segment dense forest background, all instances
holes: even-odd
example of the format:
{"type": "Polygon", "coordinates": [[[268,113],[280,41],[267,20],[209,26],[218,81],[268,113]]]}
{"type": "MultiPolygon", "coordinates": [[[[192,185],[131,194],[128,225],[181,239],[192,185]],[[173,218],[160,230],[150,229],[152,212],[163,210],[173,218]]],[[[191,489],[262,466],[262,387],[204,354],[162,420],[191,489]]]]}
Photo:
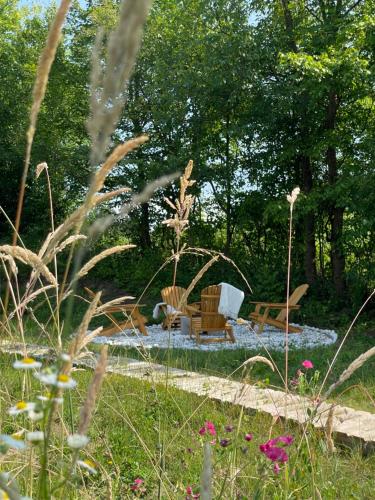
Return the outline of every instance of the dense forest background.
{"type": "MultiPolygon", "coordinates": [[[[295,207],[292,278],[294,285],[307,282],[311,285],[305,311],[316,317],[334,316],[336,310],[351,315],[375,285],[375,100],[375,4],[374,0],[155,0],[145,31],[141,52],[128,91],[127,104],[112,143],[146,132],[151,140],[116,168],[108,187],[130,186],[136,192],[161,174],[182,171],[190,158],[194,161],[193,179],[198,180],[191,190],[196,197],[184,241],[190,246],[210,248],[224,253],[236,262],[253,286],[253,299],[281,300],[285,294],[289,208],[285,195],[298,185],[302,193],[295,207]]],[[[105,34],[114,24],[118,6],[112,0],[77,2],[71,11],[52,72],[35,139],[23,213],[21,233],[28,245],[35,248],[50,229],[49,205],[45,177],[35,178],[35,166],[45,160],[49,166],[57,224],[81,201],[90,178],[89,139],[86,128],[89,94],[90,57],[97,32],[105,34]]],[[[0,240],[9,242],[12,232],[4,213],[14,221],[25,147],[25,134],[37,61],[51,17],[51,9],[37,11],[20,7],[15,0],[0,0],[0,163],[1,189],[0,240]]],[[[118,222],[94,245],[101,248],[115,242],[134,241],[136,249],[108,260],[98,267],[95,278],[108,280],[138,296],[174,246],[173,230],[160,223],[171,215],[163,197],[176,197],[178,183],[156,193],[155,197],[118,222]]],[[[202,283],[226,281],[244,288],[241,278],[229,264],[219,263],[207,273],[202,283]]],[[[179,264],[178,284],[186,286],[203,263],[199,257],[185,257],[179,264]]],[[[172,283],[172,266],[161,271],[149,289],[150,297],[156,298],[161,287],[172,283]]],[[[124,195],[105,210],[116,211],[128,195],[124,195]]]]}

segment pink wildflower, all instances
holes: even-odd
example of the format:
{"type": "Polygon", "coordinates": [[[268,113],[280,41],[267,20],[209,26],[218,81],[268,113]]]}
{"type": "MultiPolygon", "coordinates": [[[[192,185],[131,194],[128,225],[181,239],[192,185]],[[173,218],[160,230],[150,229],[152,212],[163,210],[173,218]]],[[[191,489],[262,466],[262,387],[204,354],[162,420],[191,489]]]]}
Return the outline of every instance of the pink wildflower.
{"type": "Polygon", "coordinates": [[[251,433],[247,433],[247,435],[246,433],[244,439],[249,442],[250,441],[253,439],[253,435],[251,433]]]}
{"type": "Polygon", "coordinates": [[[136,491],[140,490],[140,488],[144,482],[145,481],[140,478],[136,478],[130,486],[130,488],[132,491],[136,491]]]}
{"type": "Polygon", "coordinates": [[[302,362],[302,366],[307,369],[312,369],[314,365],[313,364],[310,360],[305,360],[302,362]]]}
{"type": "Polygon", "coordinates": [[[186,494],[188,495],[192,495],[193,494],[193,490],[191,486],[187,486],[186,490],[186,494]]]}
{"type": "Polygon", "coordinates": [[[275,474],[279,474],[280,470],[280,467],[278,463],[276,462],[274,465],[273,470],[275,474]]]}
{"type": "Polygon", "coordinates": [[[216,436],[216,432],[215,425],[210,421],[206,421],[203,427],[200,428],[199,431],[198,431],[200,435],[204,435],[207,432],[213,436],[216,436]]]}
{"type": "Polygon", "coordinates": [[[274,446],[280,443],[286,446],[290,446],[293,442],[294,438],[292,436],[288,435],[286,436],[280,436],[276,438],[272,439],[267,442],[270,446],[274,446]]]}
{"type": "Polygon", "coordinates": [[[205,421],[205,426],[209,433],[214,436],[216,435],[216,431],[215,426],[211,421],[207,421],[206,423],[205,421]]]}

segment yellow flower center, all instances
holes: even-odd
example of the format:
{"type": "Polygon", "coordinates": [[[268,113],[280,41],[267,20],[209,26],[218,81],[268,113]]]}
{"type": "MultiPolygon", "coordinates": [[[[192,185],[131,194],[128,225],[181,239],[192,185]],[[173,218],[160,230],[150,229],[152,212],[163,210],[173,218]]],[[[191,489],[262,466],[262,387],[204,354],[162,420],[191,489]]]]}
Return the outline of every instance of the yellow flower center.
{"type": "Polygon", "coordinates": [[[27,403],[23,401],[21,401],[16,404],[16,408],[19,410],[22,410],[26,408],[27,407],[27,403]]]}
{"type": "Polygon", "coordinates": [[[18,432],[13,434],[12,433],[11,437],[16,440],[21,440],[23,439],[22,435],[18,432]]]}
{"type": "Polygon", "coordinates": [[[71,379],[70,378],[68,375],[64,374],[60,374],[59,376],[58,374],[57,380],[60,382],[66,383],[67,382],[71,379]]]}
{"type": "Polygon", "coordinates": [[[90,467],[94,468],[95,470],[95,463],[88,459],[86,459],[85,458],[84,463],[90,467]]]}
{"type": "Polygon", "coordinates": [[[25,364],[31,364],[35,362],[35,360],[34,359],[30,357],[25,357],[27,358],[23,358],[22,363],[25,364]]]}

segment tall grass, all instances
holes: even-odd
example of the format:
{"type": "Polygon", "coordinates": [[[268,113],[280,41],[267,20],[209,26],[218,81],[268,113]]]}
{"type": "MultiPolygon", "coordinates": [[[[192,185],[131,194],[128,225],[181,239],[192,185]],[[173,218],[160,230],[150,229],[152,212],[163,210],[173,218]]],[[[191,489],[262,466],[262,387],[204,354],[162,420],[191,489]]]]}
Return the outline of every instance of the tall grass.
{"type": "MultiPolygon", "coordinates": [[[[206,397],[194,402],[196,407],[187,409],[183,397],[171,388],[167,376],[163,389],[152,378],[147,388],[153,399],[152,439],[145,439],[142,427],[129,417],[117,390],[118,379],[106,382],[104,378],[108,361],[107,348],[102,349],[92,378],[84,392],[78,396],[74,362],[87,353],[88,344],[101,332],[101,326],[89,332],[93,318],[102,314],[108,306],[118,304],[117,300],[101,304],[101,290],[90,300],[76,328],[72,329],[78,281],[106,257],[132,249],[132,244],[113,246],[86,261],[88,245],[113,223],[115,216],[102,217],[89,226],[88,217],[92,210],[126,191],[127,187],[103,194],[102,190],[113,169],[121,160],[148,140],[146,135],[131,139],[107,152],[124,103],[124,97],[141,40],[142,28],[150,7],[150,0],[128,0],[122,4],[118,24],[103,47],[104,36],[99,32],[93,54],[91,81],[91,110],[87,125],[92,142],[90,157],[93,173],[85,198],[60,226],[55,227],[48,166],[41,162],[36,168],[36,175],[45,174],[50,198],[51,230],[36,253],[26,248],[18,231],[33,140],[38,115],[45,93],[49,74],[70,2],[62,0],[53,22],[38,66],[31,110],[24,167],[12,244],[0,246],[2,269],[8,285],[6,297],[1,302],[3,316],[0,334],[23,343],[23,358],[15,360],[13,366],[18,382],[17,393],[1,394],[1,422],[0,451],[3,455],[0,477],[0,494],[15,499],[26,498],[23,494],[43,500],[51,498],[79,497],[84,490],[89,498],[96,495],[99,487],[84,474],[102,474],[107,484],[107,498],[145,497],[174,498],[181,496],[196,498],[199,490],[202,498],[236,498],[247,484],[254,498],[266,498],[270,491],[277,498],[299,498],[299,491],[306,488],[312,498],[320,498],[313,439],[305,427],[295,451],[290,433],[298,431],[275,420],[258,429],[257,443],[262,448],[253,447],[251,461],[247,457],[253,437],[250,432],[244,433],[244,424],[249,425],[250,420],[241,409],[234,426],[214,423],[207,411],[224,420],[227,409],[216,413],[206,397]],[[98,407],[126,427],[147,459],[149,473],[157,483],[151,491],[144,486],[146,473],[138,473],[125,491],[118,487],[115,494],[112,485],[121,483],[119,470],[111,478],[105,469],[89,457],[88,447],[92,425],[100,436],[94,418],[101,418],[98,407]],[[196,447],[200,471],[194,470],[195,483],[182,485],[171,481],[171,452],[187,432],[196,447]],[[54,348],[54,357],[41,362],[30,357],[26,337],[26,329],[30,318],[46,336],[45,341],[54,348]],[[298,470],[307,470],[312,463],[313,488],[298,482],[298,470]],[[18,263],[29,266],[31,275],[23,288],[18,279],[18,263]],[[50,318],[42,325],[33,307],[42,300],[50,318]],[[59,270],[57,255],[68,250],[65,268],[59,270]],[[171,404],[179,426],[171,432],[171,412],[171,404]],[[68,343],[62,340],[66,331],[73,337],[68,343]],[[196,425],[197,414],[201,420],[198,429],[196,425]],[[104,382],[105,391],[98,396],[104,382]],[[78,413],[79,399],[83,405],[78,413]]],[[[165,221],[176,232],[176,250],[163,266],[173,263],[173,284],[176,280],[179,260],[186,254],[198,255],[209,259],[192,281],[183,298],[185,302],[206,271],[221,258],[235,265],[226,255],[205,249],[185,247],[182,236],[187,226],[194,197],[185,191],[195,182],[190,179],[193,166],[190,161],[180,179],[180,197],[176,200],[165,200],[175,212],[174,217],[165,221]]],[[[285,371],[283,377],[270,354],[250,358],[234,370],[243,370],[244,380],[253,363],[260,362],[279,373],[287,393],[290,386],[288,367],[288,330],[286,330],[285,371]]],[[[148,200],[154,192],[177,177],[173,175],[159,178],[146,187],[142,193],[135,194],[119,213],[125,215],[136,206],[148,200]]],[[[375,353],[372,348],[351,364],[336,383],[327,390],[326,397],[375,353]]],[[[293,206],[298,193],[294,190],[290,196],[290,222],[287,282],[288,298],[290,280],[293,206]]],[[[131,406],[140,394],[127,394],[131,406]]],[[[146,361],[153,361],[143,349],[139,351],[146,361]]],[[[246,277],[238,270],[250,290],[246,277]]],[[[6,371],[11,386],[13,377],[6,371]]],[[[333,431],[328,429],[328,443],[333,431]]],[[[146,420],[143,415],[139,415],[139,422],[146,420]]]]}

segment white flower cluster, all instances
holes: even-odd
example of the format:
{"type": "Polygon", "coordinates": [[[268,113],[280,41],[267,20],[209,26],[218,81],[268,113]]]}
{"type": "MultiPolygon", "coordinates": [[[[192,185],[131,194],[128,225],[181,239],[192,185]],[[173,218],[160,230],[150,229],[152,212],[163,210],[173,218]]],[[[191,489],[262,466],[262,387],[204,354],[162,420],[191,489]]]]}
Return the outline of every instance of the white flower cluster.
{"type": "Polygon", "coordinates": [[[300,189],[301,188],[297,187],[295,188],[294,188],[290,195],[288,193],[287,198],[288,202],[293,206],[293,205],[297,199],[297,198],[300,193],[300,189]]]}

